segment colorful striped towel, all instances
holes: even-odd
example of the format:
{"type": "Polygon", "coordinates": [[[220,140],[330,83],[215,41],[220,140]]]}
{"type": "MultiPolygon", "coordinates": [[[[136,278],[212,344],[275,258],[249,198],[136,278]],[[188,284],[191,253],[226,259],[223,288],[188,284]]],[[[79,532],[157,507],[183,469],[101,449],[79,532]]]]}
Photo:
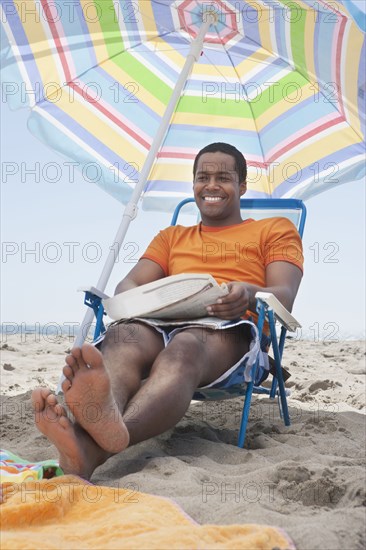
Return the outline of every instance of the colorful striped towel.
{"type": "Polygon", "coordinates": [[[0,484],[19,483],[27,481],[35,481],[43,479],[49,479],[53,477],[63,475],[63,472],[59,465],[57,460],[52,459],[34,463],[25,460],[14,454],[9,451],[4,450],[0,450],[0,484]]]}

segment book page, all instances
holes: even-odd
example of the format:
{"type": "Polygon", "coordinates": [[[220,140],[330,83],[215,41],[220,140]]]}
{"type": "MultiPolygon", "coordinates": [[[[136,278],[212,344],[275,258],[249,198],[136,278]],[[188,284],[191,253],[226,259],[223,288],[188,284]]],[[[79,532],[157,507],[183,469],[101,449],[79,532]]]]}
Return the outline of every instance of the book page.
{"type": "Polygon", "coordinates": [[[202,290],[202,279],[194,280],[196,279],[188,279],[177,282],[173,282],[163,285],[159,288],[155,288],[153,291],[155,295],[162,304],[171,304],[178,301],[183,300],[199,291],[211,288],[213,288],[213,284],[210,281],[202,290]]]}

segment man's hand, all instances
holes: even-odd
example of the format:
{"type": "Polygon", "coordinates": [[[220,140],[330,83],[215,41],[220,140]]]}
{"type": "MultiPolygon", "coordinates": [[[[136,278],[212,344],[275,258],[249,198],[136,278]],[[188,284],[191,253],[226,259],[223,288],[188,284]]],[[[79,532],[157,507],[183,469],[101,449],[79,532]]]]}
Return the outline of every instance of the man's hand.
{"type": "Polygon", "coordinates": [[[256,292],[261,291],[273,293],[280,302],[291,312],[293,303],[302,277],[302,271],[296,266],[287,262],[278,261],[270,263],[266,269],[266,287],[261,287],[242,282],[233,282],[227,283],[229,290],[229,294],[206,308],[209,315],[215,316],[229,321],[244,316],[247,309],[253,312],[256,312],[256,300],[255,296],[256,292]]]}
{"type": "Polygon", "coordinates": [[[208,314],[222,319],[229,320],[236,319],[244,316],[246,311],[250,306],[253,300],[253,285],[240,282],[231,282],[227,284],[229,290],[229,294],[217,300],[217,302],[207,307],[208,314]]]}

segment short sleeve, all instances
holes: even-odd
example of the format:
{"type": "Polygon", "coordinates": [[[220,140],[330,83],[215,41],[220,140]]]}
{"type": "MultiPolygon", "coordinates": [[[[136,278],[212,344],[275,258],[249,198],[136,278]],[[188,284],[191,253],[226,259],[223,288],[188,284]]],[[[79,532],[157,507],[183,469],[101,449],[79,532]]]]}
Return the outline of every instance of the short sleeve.
{"type": "Polygon", "coordinates": [[[292,222],[286,218],[273,218],[267,221],[269,222],[264,233],[262,242],[264,259],[265,266],[276,261],[283,261],[291,263],[297,266],[303,271],[303,264],[304,262],[302,244],[301,238],[296,228],[292,222]]]}
{"type": "Polygon", "coordinates": [[[159,232],[153,239],[140,259],[146,258],[151,260],[159,264],[163,270],[166,276],[168,274],[168,270],[170,250],[169,237],[167,229],[166,229],[159,232]]]}

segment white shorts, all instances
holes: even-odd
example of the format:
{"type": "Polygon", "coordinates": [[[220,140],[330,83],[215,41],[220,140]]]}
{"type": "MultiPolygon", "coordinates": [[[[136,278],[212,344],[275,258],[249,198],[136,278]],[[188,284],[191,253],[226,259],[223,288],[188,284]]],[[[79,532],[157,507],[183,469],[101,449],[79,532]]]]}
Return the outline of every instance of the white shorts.
{"type": "MultiPolygon", "coordinates": [[[[263,334],[260,343],[257,326],[252,322],[247,320],[239,319],[232,321],[225,321],[218,319],[216,323],[210,318],[210,324],[207,323],[207,318],[188,321],[184,323],[174,324],[173,320],[171,325],[164,321],[160,321],[156,319],[137,318],[126,321],[129,323],[136,321],[152,327],[162,335],[166,347],[169,343],[174,335],[187,329],[200,327],[215,330],[226,330],[233,327],[245,324],[250,326],[252,339],[251,339],[248,352],[236,363],[212,383],[197,389],[193,398],[205,399],[205,390],[210,390],[206,395],[212,397],[212,390],[216,390],[217,398],[230,397],[238,388],[246,383],[254,381],[254,385],[257,386],[267,378],[269,370],[269,364],[267,351],[271,339],[267,335],[263,334]]],[[[105,333],[93,343],[98,346],[104,340],[105,333]]],[[[126,322],[125,320],[112,323],[110,326],[114,326],[126,322]]]]}

